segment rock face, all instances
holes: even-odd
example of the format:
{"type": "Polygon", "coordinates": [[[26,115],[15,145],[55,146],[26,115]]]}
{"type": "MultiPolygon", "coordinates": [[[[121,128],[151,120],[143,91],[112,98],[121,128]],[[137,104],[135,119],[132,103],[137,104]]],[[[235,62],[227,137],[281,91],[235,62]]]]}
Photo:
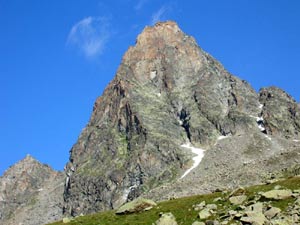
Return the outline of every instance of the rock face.
{"type": "Polygon", "coordinates": [[[116,212],[116,214],[127,214],[136,213],[149,210],[158,204],[156,204],[156,203],[151,200],[148,199],[138,198],[121,206],[116,212]]]}
{"type": "Polygon", "coordinates": [[[259,93],[261,102],[264,106],[263,108],[262,115],[265,120],[264,124],[268,133],[273,134],[278,134],[284,137],[288,138],[292,138],[299,135],[300,127],[300,107],[292,97],[282,90],[278,88],[274,87],[266,88],[261,89],[259,93]]]}
{"type": "Polygon", "coordinates": [[[64,174],[59,172],[54,171],[48,166],[40,163],[28,155],[28,156],[7,170],[1,178],[0,176],[0,224],[11,225],[21,224],[36,225],[40,225],[60,219],[62,215],[63,196],[64,184],[64,174]]]}
{"type": "Polygon", "coordinates": [[[70,161],[67,165],[66,172],[67,176],[64,194],[64,213],[74,216],[118,207],[125,202],[133,199],[142,194],[157,199],[167,198],[177,195],[197,194],[219,188],[258,183],[269,173],[280,171],[299,163],[299,155],[300,143],[292,140],[299,140],[300,123],[299,118],[300,108],[293,99],[278,88],[263,88],[258,95],[250,85],[227,72],[215,59],[198,47],[194,39],[182,32],[176,23],[169,21],[164,23],[158,23],[152,27],[146,27],[137,39],[136,45],[131,47],[125,54],[115,77],[104,91],[103,95],[96,100],[90,121],[71,150],[70,161]],[[189,143],[207,150],[201,164],[183,179],[177,180],[191,165],[192,154],[180,145],[189,143]],[[165,184],[174,181],[169,185],[165,184]]]}

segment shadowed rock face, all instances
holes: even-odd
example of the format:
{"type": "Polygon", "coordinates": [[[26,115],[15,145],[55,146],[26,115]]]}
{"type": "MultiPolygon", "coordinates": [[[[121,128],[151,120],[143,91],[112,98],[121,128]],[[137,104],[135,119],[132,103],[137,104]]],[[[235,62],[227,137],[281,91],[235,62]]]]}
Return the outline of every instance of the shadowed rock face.
{"type": "Polygon", "coordinates": [[[265,120],[265,125],[268,133],[273,134],[278,134],[284,137],[289,138],[294,138],[300,135],[300,107],[292,97],[282,90],[276,87],[271,87],[269,88],[264,88],[260,90],[260,100],[264,106],[262,114],[265,120]]]}
{"type": "MultiPolygon", "coordinates": [[[[257,134],[261,140],[255,147],[251,149],[251,139],[244,141],[235,140],[235,146],[226,146],[236,153],[235,158],[242,154],[238,147],[255,155],[254,151],[260,151],[266,146],[271,145],[258,127],[256,118],[262,115],[266,117],[263,133],[273,134],[275,130],[271,124],[280,127],[281,123],[272,113],[272,101],[268,98],[264,98],[264,90],[258,95],[247,82],[241,80],[227,72],[220,63],[198,47],[194,39],[182,32],[176,23],[169,21],[164,23],[158,23],[152,27],[146,27],[137,39],[136,45],[129,48],[125,54],[114,78],[105,90],[102,96],[96,100],[90,121],[71,150],[70,161],[67,166],[67,175],[66,188],[64,193],[65,205],[65,213],[75,215],[114,208],[160,185],[177,179],[189,166],[192,155],[179,145],[187,142],[209,149],[214,147],[219,136],[224,135],[235,137],[242,136],[253,138],[257,134]]],[[[280,104],[287,105],[282,109],[282,113],[293,105],[291,98],[283,98],[278,100],[280,104]]],[[[299,120],[298,113],[294,113],[296,118],[291,123],[296,127],[299,120]]],[[[211,164],[215,161],[223,160],[216,156],[206,163],[211,164]]],[[[296,135],[299,128],[294,128],[291,132],[296,135]]],[[[286,132],[277,128],[277,133],[282,134],[286,132]]],[[[231,164],[225,158],[224,163],[231,164]]],[[[253,176],[258,177],[254,171],[253,176]]]]}
{"type": "Polygon", "coordinates": [[[1,178],[0,176],[0,223],[8,225],[22,224],[35,225],[43,224],[51,222],[61,218],[62,214],[62,208],[63,198],[62,198],[64,187],[64,174],[54,171],[48,166],[40,163],[28,155],[28,156],[7,170],[1,178]]]}

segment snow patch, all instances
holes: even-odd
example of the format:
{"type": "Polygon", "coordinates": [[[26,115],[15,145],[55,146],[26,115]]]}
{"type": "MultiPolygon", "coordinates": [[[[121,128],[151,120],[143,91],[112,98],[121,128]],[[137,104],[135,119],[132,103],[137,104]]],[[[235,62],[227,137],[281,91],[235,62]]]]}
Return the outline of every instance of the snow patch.
{"type": "Polygon", "coordinates": [[[271,141],[273,139],[267,135],[264,136],[271,141]]]}
{"type": "Polygon", "coordinates": [[[261,104],[259,105],[259,109],[263,109],[263,106],[265,105],[261,104]]]}
{"type": "Polygon", "coordinates": [[[186,143],[188,144],[184,144],[180,146],[188,149],[189,149],[197,156],[193,157],[193,162],[194,160],[193,166],[186,171],[185,172],[180,178],[181,179],[183,178],[195,168],[199,165],[201,161],[204,156],[204,154],[205,150],[200,148],[193,147],[190,143],[186,143]]]}
{"type": "Polygon", "coordinates": [[[157,96],[160,97],[161,95],[161,93],[157,93],[157,96]]]}
{"type": "Polygon", "coordinates": [[[295,139],[292,141],[296,142],[300,142],[300,140],[295,139]]]}
{"type": "Polygon", "coordinates": [[[45,189],[42,188],[38,189],[38,192],[40,192],[44,190],[45,189]]]}
{"type": "Polygon", "coordinates": [[[131,190],[137,187],[137,185],[133,185],[128,188],[124,190],[123,197],[124,201],[127,201],[128,197],[129,194],[131,190]]]}
{"type": "Polygon", "coordinates": [[[266,130],[265,129],[263,125],[262,124],[258,124],[258,127],[262,132],[266,130]]]}
{"type": "Polygon", "coordinates": [[[180,126],[184,125],[183,124],[183,121],[182,121],[179,119],[177,120],[180,126]]]}
{"type": "Polygon", "coordinates": [[[157,73],[157,71],[151,71],[150,74],[150,78],[153,79],[156,77],[157,73]]]}
{"type": "Polygon", "coordinates": [[[228,138],[230,136],[222,136],[224,135],[220,136],[216,139],[219,140],[217,141],[228,138]]]}
{"type": "Polygon", "coordinates": [[[67,172],[67,175],[65,183],[65,187],[68,187],[69,185],[70,180],[70,176],[67,172]]]}
{"type": "Polygon", "coordinates": [[[258,127],[260,130],[262,132],[266,130],[263,124],[264,122],[264,121],[263,117],[259,117],[250,115],[250,117],[255,118],[257,123],[258,127]]]}

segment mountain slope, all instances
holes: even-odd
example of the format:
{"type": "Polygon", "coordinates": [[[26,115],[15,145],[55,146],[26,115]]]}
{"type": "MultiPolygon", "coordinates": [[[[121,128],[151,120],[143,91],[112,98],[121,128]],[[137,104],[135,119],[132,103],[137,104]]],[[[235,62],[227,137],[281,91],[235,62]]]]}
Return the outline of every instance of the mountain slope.
{"type": "MultiPolygon", "coordinates": [[[[234,191],[226,190],[222,192],[216,192],[211,194],[203,195],[191,196],[183,198],[174,199],[158,203],[157,206],[148,211],[123,215],[116,215],[115,211],[108,211],[95,214],[77,217],[72,219],[68,224],[81,224],[98,225],[99,223],[108,225],[131,224],[129,225],[153,224],[159,219],[162,213],[167,213],[171,212],[175,217],[178,224],[189,225],[196,221],[202,222],[205,224],[229,224],[240,224],[242,217],[246,220],[247,214],[252,216],[252,218],[265,221],[265,224],[299,224],[300,200],[299,193],[300,177],[294,177],[287,179],[283,179],[277,182],[270,184],[266,184],[248,187],[244,189],[237,189],[240,191],[234,191]],[[262,193],[277,190],[275,189],[286,190],[290,190],[294,192],[293,196],[278,200],[270,199],[266,199],[262,197],[262,193]],[[245,201],[235,205],[230,202],[230,197],[235,195],[239,196],[238,193],[246,197],[245,201]],[[208,218],[199,218],[199,213],[208,208],[210,208],[208,218]],[[255,209],[249,214],[251,206],[255,209]]],[[[52,225],[62,225],[62,222],[57,222],[52,225]]],[[[262,224],[260,223],[244,223],[247,224],[262,224]]]]}
{"type": "Polygon", "coordinates": [[[115,77],[95,103],[90,121],[71,150],[70,161],[67,166],[67,180],[64,195],[65,205],[64,214],[76,215],[115,208],[127,201],[143,194],[159,199],[172,195],[182,195],[208,192],[218,187],[257,183],[270,173],[298,164],[299,143],[292,141],[299,139],[299,106],[291,97],[281,94],[282,90],[263,89],[258,95],[250,85],[227,72],[222,65],[196,45],[195,40],[182,32],[175,22],[167,21],[145,29],[138,37],[135,46],[130,47],[124,56],[115,77]],[[192,153],[180,145],[189,143],[207,150],[201,164],[183,179],[178,180],[181,176],[192,164],[192,153]],[[285,161],[278,164],[277,160],[285,157],[285,161]],[[280,108],[274,109],[273,104],[280,104],[280,108]],[[269,97],[269,92],[274,92],[273,97],[269,97]]]}
{"type": "Polygon", "coordinates": [[[7,225],[25,224],[32,225],[45,224],[45,223],[60,219],[62,215],[63,194],[64,186],[64,174],[59,172],[54,171],[48,166],[40,163],[30,156],[28,154],[24,159],[17,163],[6,171],[2,177],[0,177],[0,223],[7,225]]]}

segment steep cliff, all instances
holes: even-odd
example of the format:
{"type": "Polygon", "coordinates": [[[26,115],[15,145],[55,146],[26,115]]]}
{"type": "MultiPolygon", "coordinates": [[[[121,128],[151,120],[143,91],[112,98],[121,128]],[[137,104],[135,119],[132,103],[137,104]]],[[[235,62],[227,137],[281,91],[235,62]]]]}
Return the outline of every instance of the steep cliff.
{"type": "Polygon", "coordinates": [[[299,108],[293,99],[280,90],[264,89],[258,94],[250,85],[227,72],[222,65],[199,47],[193,38],[182,32],[175,22],[168,21],[151,27],[146,27],[138,37],[135,46],[130,47],[124,56],[115,76],[103,93],[96,101],[90,121],[71,150],[70,160],[66,170],[67,176],[64,196],[65,204],[64,213],[75,215],[114,208],[142,194],[147,194],[158,199],[169,196],[177,191],[179,195],[211,190],[216,187],[259,182],[267,173],[285,168],[299,146],[293,140],[299,139],[299,108]],[[186,143],[207,150],[201,164],[184,179],[179,179],[192,163],[192,153],[181,145],[186,143]],[[282,155],[283,148],[292,150],[285,164],[275,165],[274,159],[282,155]],[[268,170],[264,170],[264,162],[269,162],[268,170]],[[282,107],[276,108],[277,103],[282,107]],[[256,169],[255,163],[260,164],[256,169]]]}

